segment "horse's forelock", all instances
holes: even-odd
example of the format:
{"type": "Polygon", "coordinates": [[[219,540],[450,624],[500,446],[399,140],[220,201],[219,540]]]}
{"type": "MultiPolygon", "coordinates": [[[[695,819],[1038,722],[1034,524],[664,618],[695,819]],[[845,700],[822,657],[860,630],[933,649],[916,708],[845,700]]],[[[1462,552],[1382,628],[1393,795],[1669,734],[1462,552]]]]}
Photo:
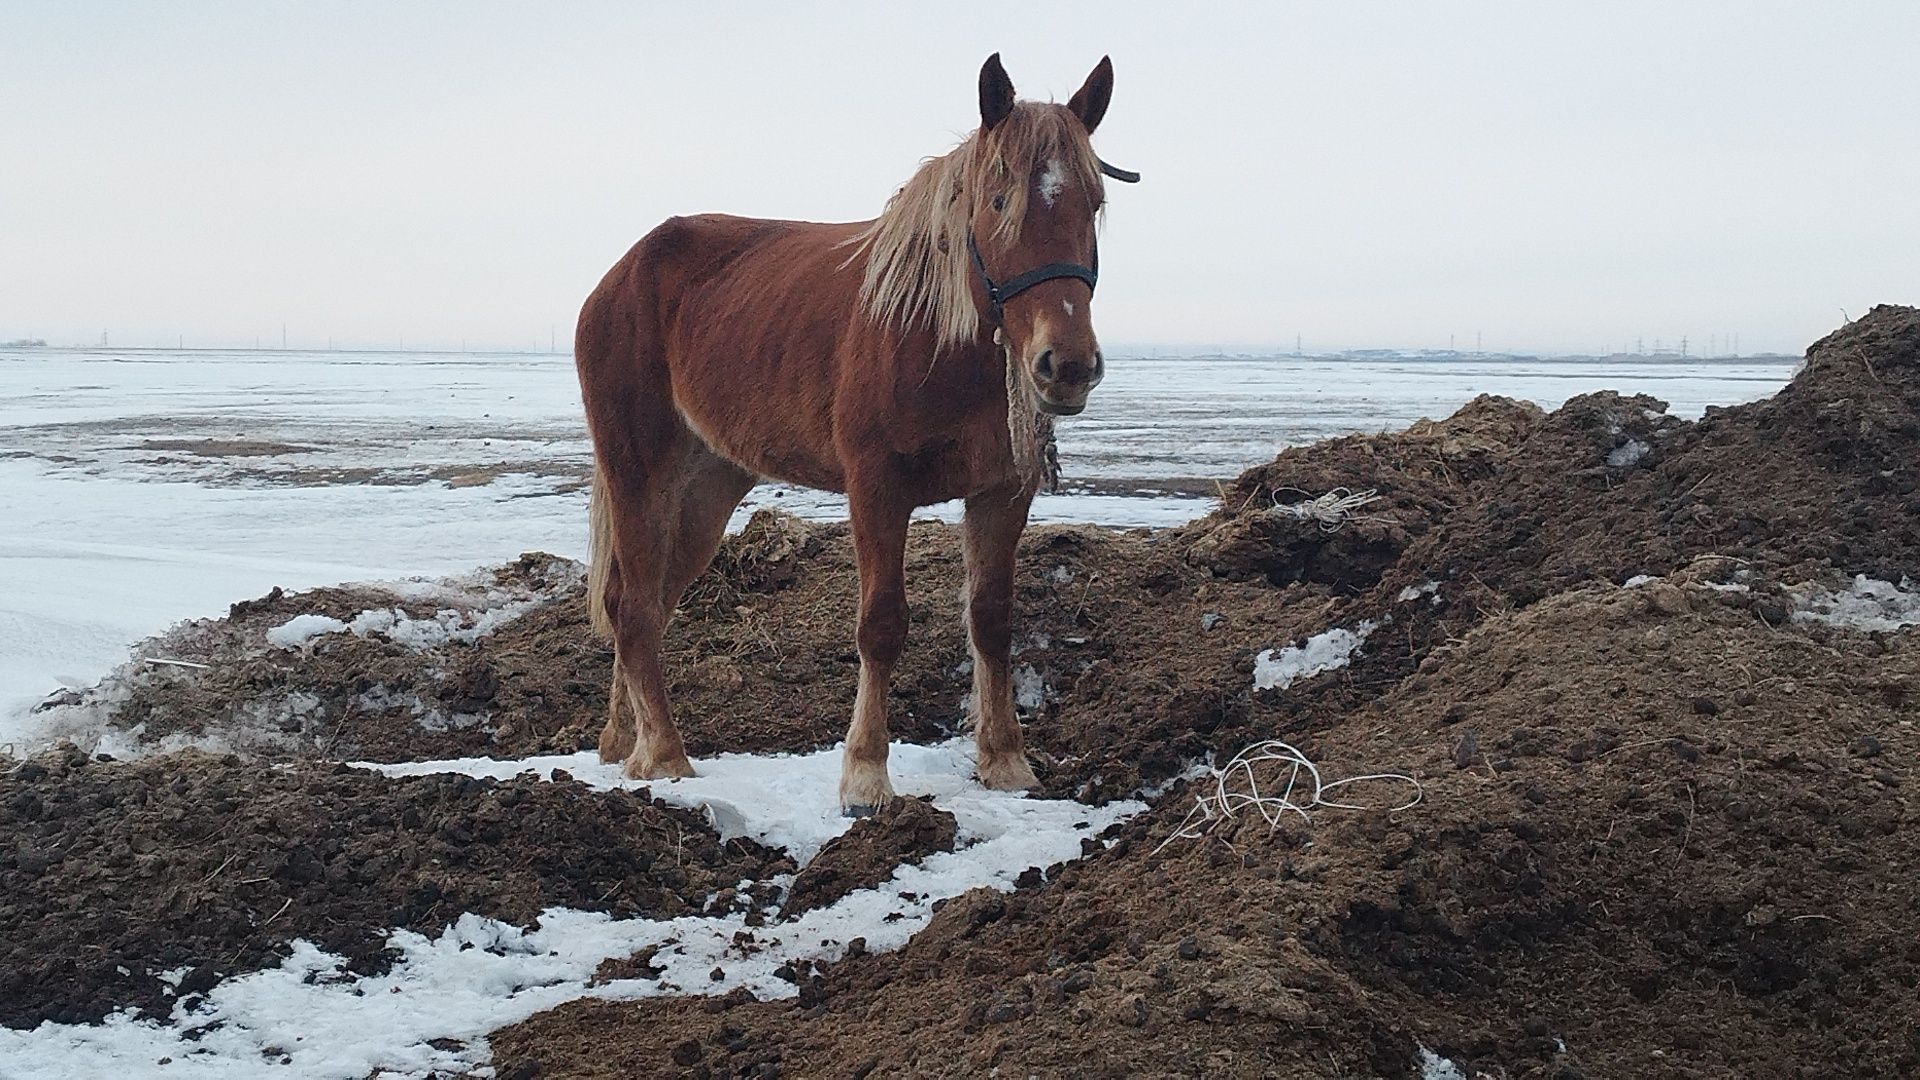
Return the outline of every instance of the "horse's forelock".
{"type": "Polygon", "coordinates": [[[866,256],[861,297],[871,318],[910,329],[932,329],[939,348],[970,341],[978,331],[978,314],[972,303],[967,237],[972,227],[970,190],[1005,187],[1008,202],[993,232],[1002,243],[1017,242],[1033,186],[1025,182],[1044,162],[1059,162],[1067,179],[1085,187],[1097,207],[1103,204],[1104,183],[1088,136],[1078,119],[1060,105],[1022,101],[1006,119],[987,132],[976,131],[948,154],[928,159],[889,201],[880,215],[852,241],[856,257],[866,256]]]}

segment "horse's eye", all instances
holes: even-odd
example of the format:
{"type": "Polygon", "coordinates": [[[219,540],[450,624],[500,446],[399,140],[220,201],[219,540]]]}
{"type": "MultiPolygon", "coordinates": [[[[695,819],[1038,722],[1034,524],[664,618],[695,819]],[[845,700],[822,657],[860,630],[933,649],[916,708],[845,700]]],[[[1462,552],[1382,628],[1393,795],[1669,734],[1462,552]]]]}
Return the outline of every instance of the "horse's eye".
{"type": "Polygon", "coordinates": [[[1003,194],[997,194],[992,201],[992,206],[994,210],[1001,211],[1005,209],[1006,201],[1006,196],[1003,194]]]}

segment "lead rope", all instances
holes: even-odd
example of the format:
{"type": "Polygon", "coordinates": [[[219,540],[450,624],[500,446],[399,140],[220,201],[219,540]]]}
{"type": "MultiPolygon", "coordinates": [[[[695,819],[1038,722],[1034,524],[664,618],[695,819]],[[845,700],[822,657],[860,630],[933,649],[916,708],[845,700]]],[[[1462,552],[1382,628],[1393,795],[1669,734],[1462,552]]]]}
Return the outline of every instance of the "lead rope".
{"type": "Polygon", "coordinates": [[[1001,331],[996,327],[993,340],[1002,350],[1007,392],[1007,424],[1015,470],[1022,483],[1022,494],[1032,494],[1043,490],[1050,493],[1058,490],[1060,469],[1053,417],[1038,409],[1026,380],[1020,378],[1015,361],[1001,331]]]}

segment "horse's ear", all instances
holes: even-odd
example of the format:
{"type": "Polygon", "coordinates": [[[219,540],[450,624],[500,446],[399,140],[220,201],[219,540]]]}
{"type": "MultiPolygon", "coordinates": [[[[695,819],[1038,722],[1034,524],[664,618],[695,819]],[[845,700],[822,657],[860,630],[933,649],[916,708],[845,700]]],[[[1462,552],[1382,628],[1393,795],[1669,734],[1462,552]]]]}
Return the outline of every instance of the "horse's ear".
{"type": "Polygon", "coordinates": [[[1087,132],[1091,135],[1104,116],[1110,102],[1113,85],[1113,71],[1110,58],[1103,57],[1083,85],[1072,97],[1067,106],[1082,122],[1087,132]]]}
{"type": "Polygon", "coordinates": [[[1014,105],[1014,91],[1012,83],[1001,62],[1000,55],[996,52],[987,59],[980,72],[979,90],[982,130],[990,130],[1010,114],[1014,105]]]}

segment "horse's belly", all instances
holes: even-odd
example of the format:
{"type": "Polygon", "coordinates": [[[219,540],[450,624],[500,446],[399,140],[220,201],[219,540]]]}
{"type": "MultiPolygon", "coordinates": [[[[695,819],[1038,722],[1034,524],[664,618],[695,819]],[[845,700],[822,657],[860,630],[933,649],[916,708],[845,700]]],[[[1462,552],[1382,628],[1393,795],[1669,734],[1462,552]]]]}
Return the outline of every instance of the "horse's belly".
{"type": "Polygon", "coordinates": [[[831,444],[830,426],[811,431],[812,425],[796,421],[796,417],[773,410],[764,415],[749,415],[739,412],[692,409],[683,400],[679,405],[683,421],[714,453],[766,479],[837,492],[844,490],[844,476],[831,444]]]}

